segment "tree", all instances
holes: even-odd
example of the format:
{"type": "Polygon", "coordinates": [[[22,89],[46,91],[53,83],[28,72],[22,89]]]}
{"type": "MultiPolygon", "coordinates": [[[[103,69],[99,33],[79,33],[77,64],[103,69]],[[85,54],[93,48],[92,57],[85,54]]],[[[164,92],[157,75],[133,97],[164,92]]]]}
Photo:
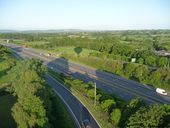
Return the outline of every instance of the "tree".
{"type": "Polygon", "coordinates": [[[133,75],[134,75],[134,76],[139,82],[143,82],[147,80],[148,75],[149,71],[147,66],[141,65],[137,67],[136,68],[133,75]]]}
{"type": "Polygon", "coordinates": [[[145,60],[145,64],[149,65],[150,66],[156,66],[156,58],[153,56],[147,56],[145,60]]]}
{"type": "Polygon", "coordinates": [[[102,96],[101,94],[97,94],[96,96],[96,100],[99,101],[102,96]]]}
{"type": "Polygon", "coordinates": [[[35,97],[33,97],[27,98],[29,97],[22,99],[27,101],[17,102],[12,108],[12,114],[19,128],[29,128],[37,126],[44,127],[44,124],[46,124],[47,120],[45,112],[45,109],[43,108],[42,101],[39,99],[35,97]]]}
{"type": "Polygon", "coordinates": [[[25,112],[19,103],[15,103],[13,107],[12,108],[12,113],[13,111],[12,116],[13,116],[15,121],[16,121],[18,127],[21,128],[27,128],[28,126],[27,122],[28,114],[26,113],[25,112]]]}
{"type": "Polygon", "coordinates": [[[144,59],[143,58],[139,58],[137,61],[137,63],[142,64],[144,63],[144,59]]]}
{"type": "Polygon", "coordinates": [[[131,63],[127,63],[126,65],[125,63],[124,71],[126,76],[130,78],[133,76],[133,72],[134,72],[136,66],[134,65],[136,64],[131,63]]]}
{"type": "Polygon", "coordinates": [[[11,52],[8,48],[2,45],[0,45],[0,57],[2,57],[9,56],[11,52]]]}
{"type": "Polygon", "coordinates": [[[130,114],[134,113],[136,111],[141,107],[145,106],[145,104],[143,100],[136,98],[131,100],[130,100],[129,104],[127,106],[127,112],[128,110],[130,114]]]}
{"type": "Polygon", "coordinates": [[[161,57],[157,60],[159,61],[157,62],[159,67],[166,67],[168,64],[168,58],[166,57],[161,57]]]}
{"type": "Polygon", "coordinates": [[[124,108],[122,114],[123,112],[121,120],[121,127],[125,127],[126,124],[128,119],[129,119],[132,114],[133,114],[142,107],[146,105],[145,104],[143,100],[137,98],[130,100],[130,101],[124,108]]]}
{"type": "Polygon", "coordinates": [[[121,61],[116,61],[112,62],[111,68],[112,66],[112,71],[114,71],[114,73],[121,75],[122,74],[123,64],[121,61]]]}
{"type": "Polygon", "coordinates": [[[43,72],[41,68],[42,68],[40,63],[37,64],[37,61],[35,60],[30,60],[26,61],[18,62],[18,64],[10,71],[9,76],[10,77],[9,82],[11,82],[11,89],[10,89],[13,93],[13,94],[17,96],[17,103],[13,106],[12,110],[12,114],[19,128],[23,128],[40,127],[45,127],[48,121],[46,115],[46,111],[44,107],[43,102],[40,96],[42,95],[41,93],[44,88],[44,83],[42,79],[39,74],[43,72]]]}
{"type": "Polygon", "coordinates": [[[91,89],[87,90],[87,96],[91,98],[94,98],[94,89],[91,89]]]}
{"type": "Polygon", "coordinates": [[[110,119],[113,124],[117,126],[118,125],[121,118],[121,113],[120,109],[116,108],[117,109],[114,109],[112,113],[110,115],[110,119]]]}
{"type": "Polygon", "coordinates": [[[158,87],[162,85],[162,78],[161,69],[157,69],[156,71],[152,72],[149,79],[151,80],[149,81],[151,85],[156,85],[154,86],[158,87]]]}
{"type": "Polygon", "coordinates": [[[156,127],[154,128],[159,127],[163,127],[163,124],[164,120],[163,120],[166,115],[165,108],[163,106],[157,105],[152,105],[148,107],[143,107],[141,108],[129,118],[128,122],[126,127],[128,128],[135,127],[143,128],[143,127],[145,128],[156,127]]]}
{"type": "Polygon", "coordinates": [[[106,99],[108,100],[104,100],[101,104],[102,109],[106,112],[110,112],[112,108],[116,106],[116,102],[112,99],[106,99]]]}
{"type": "Polygon", "coordinates": [[[170,120],[169,122],[170,118],[170,105],[164,105],[166,113],[167,113],[167,115],[164,119],[164,126],[170,127],[170,120]]]}

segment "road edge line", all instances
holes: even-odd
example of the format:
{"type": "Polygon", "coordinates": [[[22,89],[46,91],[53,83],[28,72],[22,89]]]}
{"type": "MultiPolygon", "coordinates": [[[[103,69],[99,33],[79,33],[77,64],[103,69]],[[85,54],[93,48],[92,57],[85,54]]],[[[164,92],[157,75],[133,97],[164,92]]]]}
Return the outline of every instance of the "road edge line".
{"type": "Polygon", "coordinates": [[[99,127],[102,128],[101,126],[94,116],[88,109],[84,103],[76,96],[75,95],[74,93],[73,93],[67,88],[63,85],[61,84],[63,83],[61,83],[54,78],[54,77],[49,74],[48,75],[52,78],[58,83],[62,86],[68,91],[81,103],[87,110],[92,116],[93,118],[96,122],[99,127]]]}
{"type": "MultiPolygon", "coordinates": [[[[78,120],[73,112],[69,106],[60,94],[53,88],[52,90],[57,94],[64,103],[69,110],[71,114],[75,121],[78,128],[81,128],[81,126],[78,120]]],[[[53,77],[52,76],[52,78],[53,78],[53,77]]]]}

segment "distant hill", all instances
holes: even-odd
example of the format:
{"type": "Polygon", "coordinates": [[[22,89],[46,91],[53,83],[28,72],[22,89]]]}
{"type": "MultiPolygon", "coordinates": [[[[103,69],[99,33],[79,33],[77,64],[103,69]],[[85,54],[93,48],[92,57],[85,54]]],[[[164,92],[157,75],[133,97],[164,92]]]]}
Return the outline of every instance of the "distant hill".
{"type": "Polygon", "coordinates": [[[25,34],[29,33],[27,34],[32,33],[72,33],[87,32],[122,32],[122,31],[134,34],[134,33],[137,34],[135,33],[142,34],[144,32],[148,32],[146,31],[151,32],[149,31],[154,32],[164,32],[162,31],[167,32],[169,32],[170,30],[170,29],[157,29],[153,30],[155,29],[137,30],[93,30],[77,29],[55,29],[39,30],[16,30],[4,29],[0,29],[0,33],[25,33],[25,34]]]}
{"type": "Polygon", "coordinates": [[[0,33],[54,33],[69,32],[81,32],[86,31],[88,30],[74,29],[58,29],[54,30],[56,29],[52,30],[54,29],[51,29],[47,30],[0,30],[0,33]]]}
{"type": "Polygon", "coordinates": [[[18,32],[16,30],[12,30],[8,29],[10,30],[6,29],[8,30],[0,30],[0,33],[9,33],[18,32]]]}

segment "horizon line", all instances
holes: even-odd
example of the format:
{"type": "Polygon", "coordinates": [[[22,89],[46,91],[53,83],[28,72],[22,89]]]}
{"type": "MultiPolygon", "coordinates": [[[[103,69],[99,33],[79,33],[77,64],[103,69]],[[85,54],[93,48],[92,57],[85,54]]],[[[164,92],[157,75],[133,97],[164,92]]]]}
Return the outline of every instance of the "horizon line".
{"type": "Polygon", "coordinates": [[[133,31],[138,30],[170,30],[170,28],[151,28],[145,29],[147,28],[143,29],[83,29],[79,28],[81,29],[77,28],[59,28],[57,29],[0,29],[0,31],[50,31],[65,30],[74,30],[89,31],[124,31],[133,30],[131,31],[135,30],[133,31]]]}

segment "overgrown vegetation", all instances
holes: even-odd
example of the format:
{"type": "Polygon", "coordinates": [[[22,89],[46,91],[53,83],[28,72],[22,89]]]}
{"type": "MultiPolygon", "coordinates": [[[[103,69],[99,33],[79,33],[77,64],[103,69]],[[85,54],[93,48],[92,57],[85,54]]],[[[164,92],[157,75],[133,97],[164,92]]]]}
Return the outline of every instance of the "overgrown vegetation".
{"type": "MultiPolygon", "coordinates": [[[[10,39],[9,42],[25,45],[35,48],[46,50],[58,54],[65,58],[94,67],[98,69],[110,72],[131,79],[138,81],[142,83],[170,90],[170,70],[169,65],[170,61],[167,55],[161,56],[156,52],[163,51],[165,54],[170,48],[170,30],[152,30],[150,31],[146,30],[144,31],[127,31],[93,32],[71,33],[52,33],[26,34],[16,33],[0,34],[0,38],[5,39],[10,39]],[[132,59],[136,59],[132,64],[132,59]]],[[[95,106],[93,106],[94,100],[94,87],[92,83],[85,83],[82,81],[63,76],[57,75],[60,79],[77,97],[83,101],[86,106],[92,112],[103,127],[158,127],[170,127],[170,109],[169,105],[147,105],[139,99],[133,99],[127,103],[114,95],[104,93],[104,92],[97,88],[97,102],[95,106]]],[[[37,127],[40,126],[53,127],[53,122],[57,121],[52,116],[51,106],[50,97],[51,92],[43,93],[45,89],[48,90],[40,74],[42,74],[43,70],[41,63],[37,61],[31,62],[32,61],[22,62],[16,62],[12,59],[10,59],[3,68],[0,73],[1,74],[0,81],[1,83],[9,79],[4,77],[10,72],[15,76],[13,80],[20,86],[17,86],[11,82],[0,84],[4,87],[7,87],[9,92],[10,92],[18,97],[17,103],[13,108],[13,114],[18,124],[31,126],[33,125],[37,127]],[[28,97],[33,97],[37,102],[37,104],[31,104],[36,107],[41,109],[30,109],[27,105],[30,101],[18,90],[22,87],[24,92],[29,89],[28,97]],[[23,79],[30,73],[33,75],[26,82],[23,79]],[[34,118],[36,114],[37,120],[34,122],[28,122],[27,120],[34,118]],[[20,118],[18,115],[26,114],[27,119],[20,118]],[[17,107],[24,112],[16,113],[17,107]],[[21,71],[16,73],[16,71],[22,69],[21,71]],[[35,87],[31,88],[35,83],[35,87]],[[30,114],[28,117],[28,110],[30,114]]],[[[6,49],[1,51],[4,55],[8,55],[9,52],[4,46],[2,49],[6,49]]],[[[5,63],[6,58],[7,56],[3,56],[0,61],[5,63]]]]}
{"type": "Polygon", "coordinates": [[[140,31],[121,31],[99,32],[91,32],[69,33],[37,33],[36,35],[32,33],[28,34],[16,33],[8,33],[0,34],[0,38],[7,39],[11,39],[10,42],[27,45],[36,48],[45,50],[49,52],[50,51],[55,54],[68,59],[91,66],[95,67],[98,69],[104,70],[127,78],[135,80],[139,82],[157,87],[163,88],[170,91],[170,70],[169,65],[170,61],[167,56],[159,56],[156,51],[164,50],[164,52],[170,50],[170,30],[142,30],[140,31]],[[130,62],[135,57],[135,63],[130,62]]]}
{"type": "MultiPolygon", "coordinates": [[[[169,43],[170,37],[170,31],[168,30],[148,30],[142,31],[119,31],[101,32],[97,32],[63,33],[39,33],[35,34],[33,33],[29,34],[15,33],[6,33],[0,34],[0,38],[5,39],[12,39],[9,41],[24,44],[37,48],[39,48],[47,50],[53,50],[59,46],[64,47],[72,46],[76,48],[77,47],[94,50],[99,52],[97,55],[98,57],[101,56],[113,59],[127,61],[131,61],[131,58],[136,58],[136,62],[152,66],[162,67],[167,66],[167,58],[165,57],[159,57],[155,52],[155,50],[170,50],[170,41],[169,43]],[[17,39],[17,41],[14,40],[17,39]]],[[[95,53],[94,56],[96,56],[95,53]]]]}
{"type": "Polygon", "coordinates": [[[100,59],[95,57],[81,57],[81,56],[78,58],[75,56],[69,54],[65,54],[62,56],[68,59],[71,59],[79,63],[83,63],[90,66],[95,67],[98,69],[113,73],[123,77],[137,81],[141,83],[153,86],[156,88],[158,87],[163,88],[170,91],[170,69],[169,67],[155,68],[149,68],[148,66],[134,63],[128,63],[117,60],[104,59],[100,59]]]}
{"type": "Polygon", "coordinates": [[[94,87],[93,83],[86,83],[80,80],[76,79],[74,79],[68,76],[64,76],[63,74],[57,74],[57,73],[50,70],[49,69],[50,74],[51,74],[58,80],[62,83],[83,102],[90,111],[91,111],[102,127],[105,127],[110,128],[114,126],[115,127],[122,127],[120,128],[129,127],[169,127],[170,125],[170,106],[168,105],[157,105],[159,104],[149,105],[145,104],[141,99],[135,98],[128,102],[126,102],[113,94],[108,94],[97,88],[96,99],[96,103],[94,106],[94,87]]]}
{"type": "MultiPolygon", "coordinates": [[[[74,124],[72,120],[71,120],[67,110],[62,102],[59,98],[45,82],[43,78],[44,72],[45,74],[46,69],[42,64],[42,62],[38,60],[23,60],[18,61],[14,59],[11,57],[9,49],[5,47],[0,45],[1,58],[0,65],[0,88],[5,90],[9,93],[16,97],[16,101],[11,110],[12,110],[12,116],[14,119],[17,125],[17,127],[21,128],[44,127],[53,128],[58,127],[69,128],[73,128],[74,124]],[[68,123],[63,123],[63,122],[67,122],[68,123]]],[[[6,120],[6,123],[8,123],[8,120],[6,120]]],[[[11,126],[14,127],[16,126],[11,126]]]]}

